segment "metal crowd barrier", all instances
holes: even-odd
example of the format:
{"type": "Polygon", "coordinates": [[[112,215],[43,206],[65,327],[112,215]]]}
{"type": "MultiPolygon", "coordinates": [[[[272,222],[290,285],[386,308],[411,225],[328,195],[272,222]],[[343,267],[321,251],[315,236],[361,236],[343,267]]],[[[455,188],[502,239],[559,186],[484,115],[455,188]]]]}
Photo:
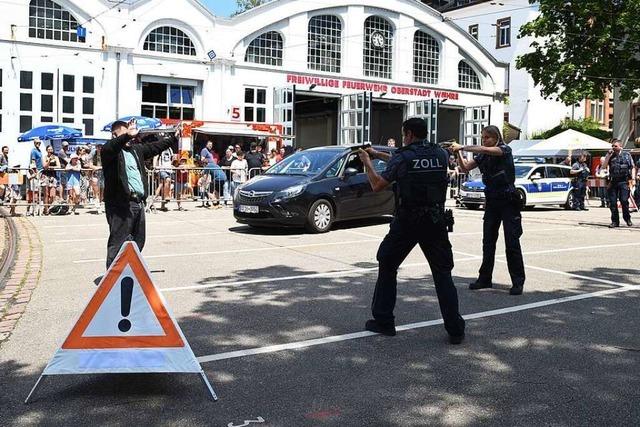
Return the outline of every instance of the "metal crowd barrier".
{"type": "MultiPolygon", "coordinates": [[[[80,170],[80,176],[74,189],[66,188],[71,174],[65,169],[51,169],[39,171],[27,168],[10,168],[4,173],[0,173],[0,204],[10,207],[10,214],[40,215],[66,213],[89,208],[101,213],[103,208],[102,199],[104,180],[101,168],[92,169],[86,168],[80,170]]],[[[236,169],[222,166],[219,170],[199,167],[172,167],[168,168],[149,169],[147,177],[149,186],[148,210],[153,210],[167,203],[176,203],[180,209],[183,203],[200,203],[204,206],[232,205],[234,192],[241,184],[262,173],[268,168],[236,169]],[[215,178],[218,173],[224,173],[224,180],[215,178]],[[169,189],[165,192],[164,188],[168,183],[169,189]]]]}
{"type": "Polygon", "coordinates": [[[184,210],[183,203],[195,203],[205,207],[232,206],[234,193],[239,186],[250,179],[263,173],[267,168],[233,169],[229,167],[220,167],[215,169],[207,168],[186,166],[188,167],[159,167],[148,170],[147,179],[149,191],[149,199],[147,205],[147,210],[152,212],[158,209],[163,210],[168,210],[167,204],[177,205],[178,210],[184,210]],[[224,181],[222,177],[220,174],[224,174],[224,181]]]}
{"type": "Polygon", "coordinates": [[[39,171],[28,168],[8,168],[7,172],[0,173],[0,203],[10,208],[10,215],[18,215],[17,208],[25,208],[24,212],[26,216],[44,215],[63,211],[67,212],[82,207],[94,206],[97,211],[102,211],[101,198],[104,182],[101,176],[101,168],[92,169],[86,168],[79,170],[80,176],[74,188],[67,188],[70,174],[66,169],[46,169],[39,171]]]}

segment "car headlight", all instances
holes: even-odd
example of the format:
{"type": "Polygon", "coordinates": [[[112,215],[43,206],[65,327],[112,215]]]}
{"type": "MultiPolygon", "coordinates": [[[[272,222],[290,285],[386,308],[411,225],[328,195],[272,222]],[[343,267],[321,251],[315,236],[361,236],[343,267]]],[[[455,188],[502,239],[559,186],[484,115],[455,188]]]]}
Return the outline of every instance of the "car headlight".
{"type": "Polygon", "coordinates": [[[295,197],[299,195],[305,190],[306,186],[307,185],[297,185],[285,189],[279,192],[275,195],[275,199],[289,199],[295,197]]]}

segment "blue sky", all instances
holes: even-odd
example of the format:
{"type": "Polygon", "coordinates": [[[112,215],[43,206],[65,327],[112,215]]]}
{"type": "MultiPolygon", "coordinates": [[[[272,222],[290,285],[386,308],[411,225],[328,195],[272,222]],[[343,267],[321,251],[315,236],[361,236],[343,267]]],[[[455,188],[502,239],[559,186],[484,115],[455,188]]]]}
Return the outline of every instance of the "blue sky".
{"type": "Polygon", "coordinates": [[[237,10],[237,4],[236,0],[201,0],[216,16],[228,17],[237,10]]]}

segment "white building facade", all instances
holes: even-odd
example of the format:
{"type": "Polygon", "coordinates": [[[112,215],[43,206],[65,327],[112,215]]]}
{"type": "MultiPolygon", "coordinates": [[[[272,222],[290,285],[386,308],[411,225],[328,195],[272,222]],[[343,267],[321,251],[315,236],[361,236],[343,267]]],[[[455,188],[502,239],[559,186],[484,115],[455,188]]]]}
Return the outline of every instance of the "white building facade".
{"type": "Polygon", "coordinates": [[[524,24],[537,18],[540,14],[537,3],[532,5],[526,0],[512,0],[508,2],[483,1],[469,2],[449,2],[454,9],[443,12],[446,16],[463,29],[473,34],[484,47],[497,59],[509,64],[508,93],[509,101],[505,107],[504,120],[521,129],[522,139],[526,139],[535,133],[555,127],[565,118],[579,119],[584,117],[584,108],[579,105],[567,106],[561,102],[543,98],[540,93],[540,88],[535,85],[531,76],[526,70],[517,70],[516,65],[517,57],[531,51],[530,45],[534,39],[530,37],[518,38],[519,30],[524,24]]]}
{"type": "Polygon", "coordinates": [[[116,118],[133,114],[173,119],[280,124],[289,141],[302,147],[370,141],[377,143],[400,137],[400,123],[408,116],[420,115],[429,118],[434,137],[478,143],[481,126],[502,123],[507,65],[496,60],[474,38],[425,5],[412,0],[385,1],[381,0],[277,0],[230,19],[217,18],[196,0],[144,0],[121,2],[109,0],[28,0],[2,3],[0,18],[0,144],[13,146],[20,133],[44,123],[63,123],[83,128],[87,136],[99,135],[103,126],[116,118]]]}

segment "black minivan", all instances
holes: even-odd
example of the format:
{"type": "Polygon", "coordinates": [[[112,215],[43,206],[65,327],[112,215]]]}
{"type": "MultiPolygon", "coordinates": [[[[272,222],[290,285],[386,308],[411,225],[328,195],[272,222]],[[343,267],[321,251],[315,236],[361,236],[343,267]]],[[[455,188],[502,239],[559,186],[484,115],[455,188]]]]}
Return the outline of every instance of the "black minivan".
{"type": "MultiPolygon", "coordinates": [[[[363,164],[359,158],[356,150],[348,146],[327,146],[310,149],[293,154],[270,168],[262,175],[253,178],[239,187],[234,195],[234,216],[238,222],[252,226],[274,226],[306,227],[309,231],[318,233],[327,232],[335,221],[373,217],[394,214],[394,197],[391,187],[377,193],[372,192],[363,164]]],[[[376,158],[372,163],[378,172],[384,171],[387,163],[376,158]]],[[[393,148],[382,146],[375,146],[376,151],[392,152],[393,148]]]]}

